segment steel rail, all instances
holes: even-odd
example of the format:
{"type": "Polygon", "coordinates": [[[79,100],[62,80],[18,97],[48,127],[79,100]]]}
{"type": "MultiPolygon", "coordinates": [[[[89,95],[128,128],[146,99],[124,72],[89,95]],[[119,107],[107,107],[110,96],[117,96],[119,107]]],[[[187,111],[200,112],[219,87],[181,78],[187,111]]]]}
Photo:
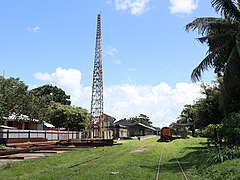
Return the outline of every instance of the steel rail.
{"type": "MultiPolygon", "coordinates": [[[[124,149],[126,150],[117,153],[114,151],[115,152],[110,152],[102,155],[100,156],[93,157],[84,161],[79,162],[74,164],[70,166],[65,167],[64,169],[60,170],[61,171],[68,169],[74,168],[82,165],[83,164],[89,163],[89,162],[101,159],[103,157],[108,156],[109,158],[113,156],[118,156],[127,152],[130,152],[134,149],[128,150],[130,149],[124,149]]],[[[81,172],[80,171],[74,172],[66,176],[69,178],[70,178],[75,175],[81,172]]],[[[63,178],[66,177],[65,175],[63,178]]]]}
{"type": "MultiPolygon", "coordinates": [[[[159,159],[157,168],[157,172],[155,180],[159,180],[160,178],[161,167],[161,163],[162,159],[165,146],[164,144],[162,150],[163,151],[161,151],[159,159]]],[[[183,175],[185,179],[185,180],[189,180],[180,163],[179,160],[178,160],[172,144],[171,143],[171,148],[176,161],[181,171],[181,172],[183,175]]]]}
{"type": "Polygon", "coordinates": [[[83,164],[96,160],[97,160],[103,157],[107,156],[111,157],[113,154],[113,156],[117,156],[123,154],[127,152],[131,152],[134,150],[132,149],[126,149],[120,152],[118,152],[116,153],[115,151],[104,154],[99,156],[93,157],[89,159],[78,162],[76,162],[76,163],[66,167],[65,169],[67,169],[82,165],[83,164]]]}
{"type": "Polygon", "coordinates": [[[181,171],[185,179],[186,180],[188,180],[188,178],[181,165],[179,161],[178,160],[173,147],[171,143],[171,145],[172,151],[176,160],[181,171]]]}
{"type": "Polygon", "coordinates": [[[95,157],[81,162],[77,163],[67,167],[66,169],[72,168],[78,166],[79,166],[86,163],[99,159],[105,156],[107,156],[113,154],[113,152],[105,154],[104,154],[100,156],[95,157]]]}
{"type": "Polygon", "coordinates": [[[158,180],[159,178],[160,172],[161,162],[164,150],[164,146],[165,147],[163,144],[162,150],[160,154],[157,168],[157,172],[155,180],[158,180]]]}

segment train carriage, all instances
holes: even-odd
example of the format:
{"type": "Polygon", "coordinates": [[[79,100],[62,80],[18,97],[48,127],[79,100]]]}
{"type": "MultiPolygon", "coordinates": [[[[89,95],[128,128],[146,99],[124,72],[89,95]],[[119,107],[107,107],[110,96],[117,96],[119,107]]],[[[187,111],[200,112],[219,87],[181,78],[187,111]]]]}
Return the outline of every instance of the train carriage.
{"type": "Polygon", "coordinates": [[[172,140],[172,132],[171,128],[167,127],[163,127],[161,130],[161,136],[160,141],[164,141],[167,142],[172,140]]]}

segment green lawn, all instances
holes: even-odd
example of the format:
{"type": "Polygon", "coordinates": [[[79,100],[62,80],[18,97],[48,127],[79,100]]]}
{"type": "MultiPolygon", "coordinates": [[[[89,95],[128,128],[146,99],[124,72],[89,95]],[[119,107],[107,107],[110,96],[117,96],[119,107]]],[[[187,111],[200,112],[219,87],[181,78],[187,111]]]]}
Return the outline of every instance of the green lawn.
{"type": "Polygon", "coordinates": [[[240,158],[211,166],[206,164],[208,156],[206,150],[204,142],[206,140],[199,138],[179,139],[169,143],[157,142],[158,137],[141,141],[133,140],[129,140],[123,141],[123,144],[110,147],[87,149],[83,149],[78,151],[70,152],[38,159],[4,165],[0,169],[0,179],[74,179],[105,180],[112,179],[135,180],[142,179],[144,180],[155,179],[157,166],[160,154],[164,145],[164,149],[161,167],[160,179],[166,179],[171,180],[180,179],[184,179],[177,164],[172,152],[171,146],[173,146],[179,160],[189,179],[236,179],[240,178],[240,158]]]}

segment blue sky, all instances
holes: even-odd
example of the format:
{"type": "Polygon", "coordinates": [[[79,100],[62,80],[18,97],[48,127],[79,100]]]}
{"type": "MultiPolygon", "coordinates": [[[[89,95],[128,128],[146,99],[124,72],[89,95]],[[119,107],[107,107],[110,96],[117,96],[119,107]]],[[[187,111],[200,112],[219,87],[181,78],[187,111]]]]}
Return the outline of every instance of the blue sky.
{"type": "MultiPolygon", "coordinates": [[[[211,6],[209,0],[80,0],[20,0],[0,1],[0,19],[1,23],[0,46],[0,72],[7,77],[18,77],[32,88],[45,84],[55,84],[71,95],[72,104],[90,109],[91,86],[94,55],[97,13],[102,12],[102,36],[104,83],[104,109],[106,113],[120,119],[126,117],[136,116],[142,113],[147,114],[156,126],[164,126],[174,122],[185,104],[191,103],[200,96],[198,86],[190,82],[190,74],[194,67],[204,58],[207,48],[195,40],[197,33],[184,31],[184,26],[196,17],[217,16],[211,6]]],[[[215,78],[211,71],[203,75],[203,81],[209,82],[215,78]]]]}

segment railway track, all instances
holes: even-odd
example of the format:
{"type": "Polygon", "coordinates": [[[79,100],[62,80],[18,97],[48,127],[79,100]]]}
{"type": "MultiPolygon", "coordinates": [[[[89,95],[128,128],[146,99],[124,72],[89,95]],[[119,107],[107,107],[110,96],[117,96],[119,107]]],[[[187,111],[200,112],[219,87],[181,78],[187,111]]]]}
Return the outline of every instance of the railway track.
{"type": "MultiPolygon", "coordinates": [[[[126,149],[122,151],[118,152],[113,151],[105,154],[99,155],[101,156],[97,156],[90,158],[88,158],[88,159],[76,162],[71,165],[64,168],[65,169],[60,170],[60,172],[65,170],[68,169],[72,169],[76,167],[78,167],[85,164],[89,163],[93,161],[96,161],[107,156],[109,158],[114,158],[114,157],[123,155],[128,152],[134,152],[132,151],[136,148],[129,148],[131,149],[126,149]]],[[[80,171],[75,171],[71,173],[70,173],[65,176],[63,176],[63,180],[65,178],[70,178],[82,172],[80,171]]]]}
{"type": "Polygon", "coordinates": [[[94,157],[83,161],[79,162],[67,167],[66,169],[67,169],[79,166],[86,163],[99,159],[105,156],[108,156],[114,153],[107,153],[105,154],[104,154],[100,156],[94,157]]]}
{"type": "MultiPolygon", "coordinates": [[[[113,151],[100,155],[96,155],[92,157],[89,157],[80,161],[77,160],[71,164],[62,168],[63,169],[59,169],[60,173],[62,171],[70,170],[69,171],[66,176],[66,178],[72,177],[77,175],[78,174],[82,172],[74,168],[87,164],[93,161],[100,161],[106,157],[108,158],[112,158],[120,156],[122,156],[127,153],[136,150],[136,147],[132,148],[127,148],[122,151],[117,151],[119,152],[113,151]]],[[[176,162],[176,166],[180,167],[179,168],[180,172],[184,178],[186,180],[188,180],[187,174],[184,171],[184,169],[178,159],[174,150],[173,144],[171,143],[160,143],[162,144],[162,148],[160,153],[158,162],[157,166],[157,170],[155,178],[156,180],[163,179],[164,175],[164,165],[162,164],[162,160],[165,156],[164,157],[165,152],[167,152],[173,155],[173,161],[175,158],[176,162]]],[[[39,147],[35,149],[33,150],[35,151],[48,149],[52,149],[52,147],[39,147]]],[[[64,146],[60,146],[65,150],[67,148],[64,146]]],[[[175,171],[175,169],[177,170],[177,167],[173,170],[175,171]]]]}
{"type": "MultiPolygon", "coordinates": [[[[161,178],[161,165],[162,159],[164,156],[165,146],[167,146],[169,145],[171,148],[172,153],[174,158],[175,158],[176,162],[177,166],[178,164],[179,169],[185,180],[189,180],[189,179],[177,157],[173,147],[172,143],[167,144],[163,144],[163,147],[160,154],[158,163],[157,167],[157,171],[155,180],[160,180],[161,178]]],[[[101,156],[96,156],[88,159],[73,163],[72,165],[65,167],[65,169],[71,169],[93,161],[96,161],[107,156],[109,158],[111,158],[115,156],[120,156],[128,152],[130,152],[134,150],[132,149],[126,149],[126,150],[119,152],[112,152],[100,155],[101,156]]],[[[75,172],[68,174],[68,177],[71,177],[79,173],[80,173],[80,171],[76,171],[78,172],[75,172]]]]}
{"type": "MultiPolygon", "coordinates": [[[[179,170],[180,168],[181,173],[183,176],[185,180],[189,180],[189,179],[186,174],[182,166],[177,157],[173,147],[172,143],[170,144],[172,152],[177,164],[178,164],[179,170]]],[[[160,154],[158,163],[157,167],[157,171],[155,180],[158,180],[162,178],[160,178],[161,170],[161,163],[165,147],[165,145],[164,143],[160,154]]]]}
{"type": "Polygon", "coordinates": [[[96,156],[93,157],[85,160],[75,162],[71,165],[64,168],[67,169],[68,169],[83,165],[84,164],[100,159],[107,156],[109,158],[118,156],[123,155],[128,152],[134,152],[132,151],[136,150],[135,146],[134,148],[129,148],[128,150],[128,148],[122,151],[118,152],[114,151],[100,155],[96,156]]]}

